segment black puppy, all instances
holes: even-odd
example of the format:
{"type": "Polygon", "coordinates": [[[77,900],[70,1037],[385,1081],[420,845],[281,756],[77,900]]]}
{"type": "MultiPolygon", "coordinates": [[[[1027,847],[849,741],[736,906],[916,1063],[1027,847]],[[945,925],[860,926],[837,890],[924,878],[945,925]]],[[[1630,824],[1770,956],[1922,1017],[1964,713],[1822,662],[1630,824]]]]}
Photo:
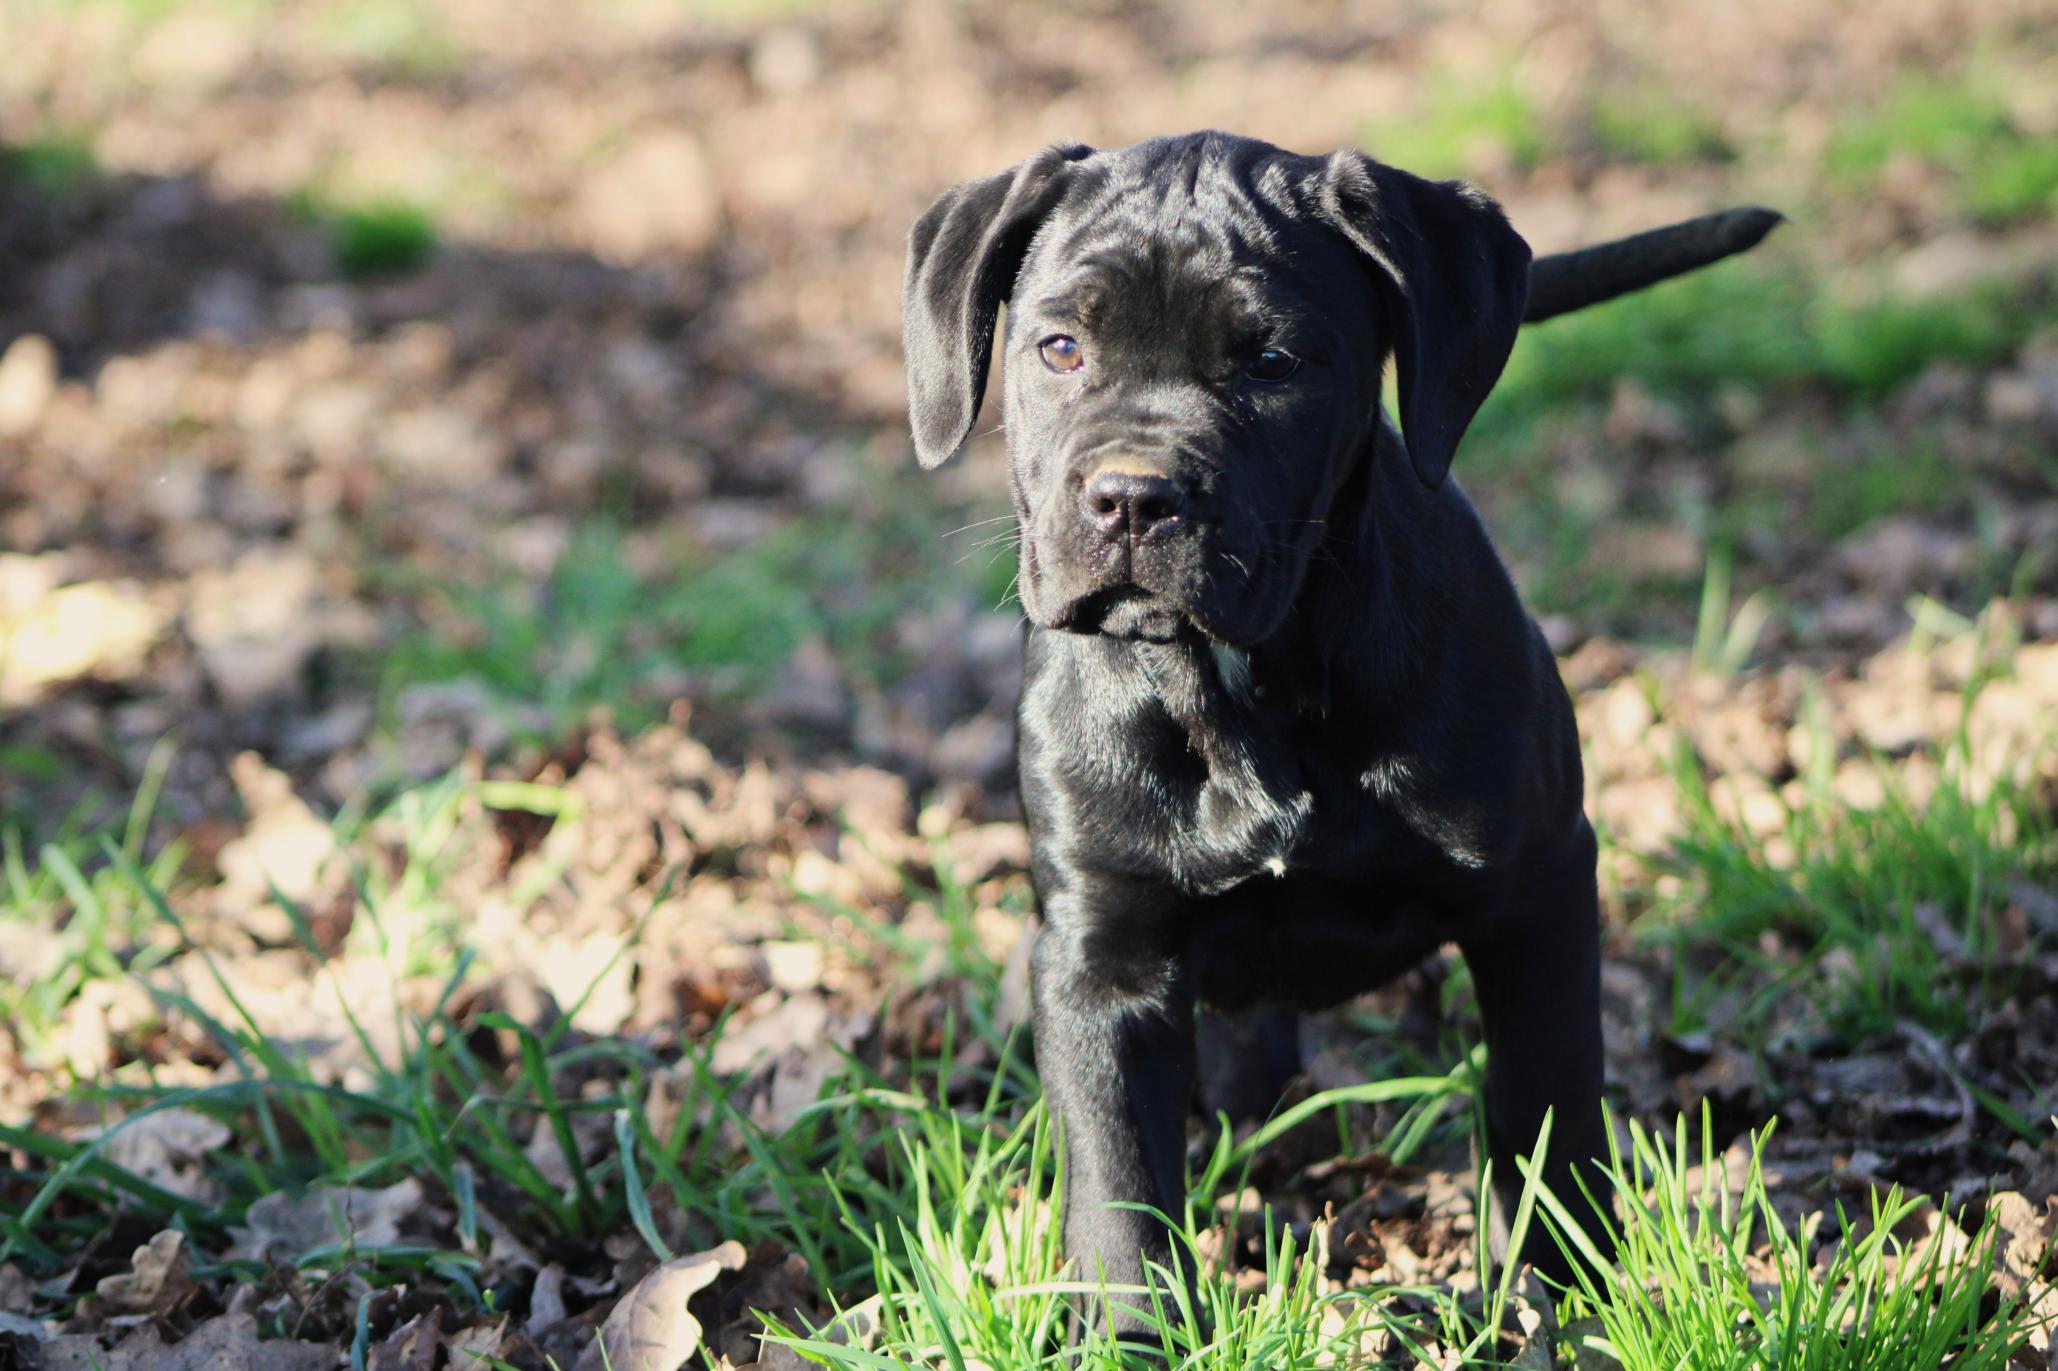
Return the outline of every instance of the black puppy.
{"type": "MultiPolygon", "coordinates": [[[[912,230],[904,296],[904,334],[916,452],[931,467],[960,448],[980,406],[998,314],[1007,303],[1005,415],[1029,634],[1019,719],[1020,781],[1043,920],[1033,957],[1037,1064],[1064,1129],[1066,1247],[1084,1279],[1139,1284],[1145,1261],[1174,1262],[1164,1225],[1131,1204],[1182,1213],[1185,1126],[1195,1077],[1195,1005],[1324,1007],[1364,992],[1453,941],[1470,965],[1488,1043],[1485,1113],[1500,1210],[1510,1211],[1546,1109],[1556,1110],[1546,1181],[1576,1206],[1575,1165],[1603,1153],[1595,841],[1584,814],[1575,719],[1554,663],[1462,490],[1444,479],[1460,437],[1501,372],[1520,324],[1698,266],[1758,241],[1778,216],[1745,210],[1537,264],[1492,199],[1458,182],[1431,183],[1351,151],[1313,158],[1213,132],[1104,152],[1065,146],[945,193],[912,230]],[[1377,400],[1387,357],[1397,362],[1400,431],[1377,400]]],[[[1563,1275],[1555,1247],[1539,1240],[1523,1255],[1563,1275]]]]}

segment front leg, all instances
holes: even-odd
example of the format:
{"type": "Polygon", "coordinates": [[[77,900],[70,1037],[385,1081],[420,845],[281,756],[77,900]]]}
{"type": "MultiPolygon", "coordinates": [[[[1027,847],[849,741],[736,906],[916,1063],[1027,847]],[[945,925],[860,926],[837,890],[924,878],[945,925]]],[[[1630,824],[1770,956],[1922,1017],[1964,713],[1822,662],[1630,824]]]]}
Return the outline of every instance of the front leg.
{"type": "MultiPolygon", "coordinates": [[[[1037,1066],[1063,1135],[1065,1247],[1076,1279],[1113,1285],[1143,1285],[1146,1263],[1156,1263],[1192,1278],[1190,1254],[1175,1250],[1164,1221],[1129,1205],[1147,1205],[1176,1222],[1185,1211],[1184,1131],[1194,1079],[1193,988],[1170,931],[1174,920],[1146,893],[1101,881],[1073,880],[1063,893],[1044,899],[1046,926],[1037,938],[1032,961],[1037,1066]]],[[[1107,1324],[1117,1335],[1144,1327],[1136,1311],[1148,1300],[1112,1297],[1107,1324]]]]}
{"type": "MultiPolygon", "coordinates": [[[[1494,1247],[1505,1254],[1508,1228],[1525,1185],[1516,1158],[1532,1153],[1547,1109],[1554,1120],[1542,1179],[1606,1253],[1606,1228],[1580,1186],[1605,1204],[1610,1192],[1594,1164],[1608,1154],[1602,1109],[1603,1055],[1599,1003],[1600,922],[1595,877],[1595,841],[1583,818],[1568,852],[1522,883],[1520,893],[1460,944],[1475,986],[1486,1039],[1485,1121],[1494,1179],[1494,1247]]],[[[1572,1266],[1538,1219],[1520,1256],[1560,1283],[1573,1280],[1572,1266]]]]}

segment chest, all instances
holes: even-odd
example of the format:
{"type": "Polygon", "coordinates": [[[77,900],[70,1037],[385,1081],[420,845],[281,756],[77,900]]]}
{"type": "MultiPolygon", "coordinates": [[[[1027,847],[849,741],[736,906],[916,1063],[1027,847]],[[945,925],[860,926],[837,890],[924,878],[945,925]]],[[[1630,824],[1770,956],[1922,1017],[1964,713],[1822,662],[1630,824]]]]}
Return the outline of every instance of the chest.
{"type": "Polygon", "coordinates": [[[1445,857],[1409,806],[1416,774],[1402,759],[1382,753],[1361,737],[1231,708],[1185,721],[1155,702],[1144,702],[1094,720],[1086,709],[1063,717],[1077,729],[1072,739],[1025,750],[1025,800],[1037,841],[1057,841],[1098,864],[1165,882],[1193,896],[1220,894],[1246,883],[1303,877],[1338,883],[1394,882],[1445,857]]]}

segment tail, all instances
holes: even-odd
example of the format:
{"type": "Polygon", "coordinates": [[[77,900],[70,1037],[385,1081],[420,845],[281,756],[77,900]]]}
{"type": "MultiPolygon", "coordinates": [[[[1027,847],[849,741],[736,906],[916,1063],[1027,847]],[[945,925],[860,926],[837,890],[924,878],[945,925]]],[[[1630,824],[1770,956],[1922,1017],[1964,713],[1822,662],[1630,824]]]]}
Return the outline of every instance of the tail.
{"type": "Polygon", "coordinates": [[[1785,218],[1779,212],[1760,207],[1745,207],[1711,214],[1613,241],[1536,259],[1531,266],[1530,293],[1524,323],[1533,323],[1593,305],[1685,273],[1754,247],[1785,218]]]}

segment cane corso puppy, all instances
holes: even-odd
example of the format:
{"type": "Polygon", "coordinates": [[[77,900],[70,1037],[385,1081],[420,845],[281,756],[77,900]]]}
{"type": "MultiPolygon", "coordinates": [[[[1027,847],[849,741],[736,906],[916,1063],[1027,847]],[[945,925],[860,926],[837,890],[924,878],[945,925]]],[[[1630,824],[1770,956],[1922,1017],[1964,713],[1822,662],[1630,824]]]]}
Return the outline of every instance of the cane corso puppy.
{"type": "MultiPolygon", "coordinates": [[[[1700,265],[1758,241],[1778,216],[1742,210],[1538,263],[1492,199],[1463,183],[1427,181],[1353,151],[1310,157],[1213,131],[1107,151],[1065,145],[946,192],[913,228],[904,287],[904,335],[915,450],[928,467],[960,449],[979,409],[1003,304],[1004,412],[1027,629],[1018,767],[1043,923],[1032,955],[1036,1058],[1064,1135],[1065,1242],[1081,1279],[1139,1284],[1146,1262],[1178,1262],[1159,1218],[1184,1211],[1185,1128],[1196,1078],[1196,1005],[1325,1007],[1367,991],[1451,942],[1469,963],[1488,1044],[1484,1112],[1500,1212],[1511,1211],[1547,1109],[1555,1119],[1544,1176],[1569,1205],[1582,1204],[1574,1169],[1604,1152],[1594,836],[1585,816],[1575,720],[1555,663],[1464,493],[1445,477],[1461,437],[1502,370],[1519,325],[1700,265]],[[1398,429],[1379,405],[1387,359],[1397,367],[1398,429]]],[[[1294,1062],[1276,1030],[1250,1058],[1279,1084],[1294,1062]]],[[[1563,1275],[1556,1247],[1541,1239],[1523,1255],[1563,1275]]]]}

